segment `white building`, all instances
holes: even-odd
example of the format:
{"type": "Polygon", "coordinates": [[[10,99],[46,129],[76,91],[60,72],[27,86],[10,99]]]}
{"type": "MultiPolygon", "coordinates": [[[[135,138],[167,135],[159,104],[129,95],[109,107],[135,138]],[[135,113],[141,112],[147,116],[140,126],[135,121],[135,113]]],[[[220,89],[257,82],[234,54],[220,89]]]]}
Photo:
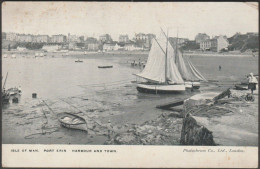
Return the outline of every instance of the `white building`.
{"type": "Polygon", "coordinates": [[[62,48],[61,47],[60,45],[44,45],[42,48],[42,49],[47,51],[48,52],[54,52],[62,48]]]}
{"type": "Polygon", "coordinates": [[[27,49],[24,47],[19,47],[18,45],[17,50],[20,51],[25,51],[27,49]]]}
{"type": "Polygon", "coordinates": [[[208,50],[212,51],[219,52],[223,49],[227,48],[229,45],[229,43],[226,37],[227,36],[217,36],[212,39],[209,39],[205,40],[200,43],[200,49],[204,50],[208,50]]]}
{"type": "Polygon", "coordinates": [[[129,38],[128,35],[120,35],[119,38],[119,42],[121,42],[125,43],[129,42],[129,38]]]}
{"type": "Polygon", "coordinates": [[[114,43],[104,43],[103,48],[104,51],[113,51],[114,50],[116,45],[118,44],[114,43]]]}

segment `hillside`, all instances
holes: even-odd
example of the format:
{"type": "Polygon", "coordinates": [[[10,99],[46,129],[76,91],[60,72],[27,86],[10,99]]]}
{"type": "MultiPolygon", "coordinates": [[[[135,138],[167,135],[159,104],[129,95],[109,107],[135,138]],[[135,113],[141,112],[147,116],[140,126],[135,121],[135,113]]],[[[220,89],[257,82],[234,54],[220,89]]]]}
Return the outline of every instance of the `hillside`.
{"type": "Polygon", "coordinates": [[[230,43],[229,50],[241,50],[239,51],[243,52],[247,50],[258,51],[259,49],[259,38],[257,34],[249,33],[245,34],[236,34],[228,39],[229,43],[230,43]]]}

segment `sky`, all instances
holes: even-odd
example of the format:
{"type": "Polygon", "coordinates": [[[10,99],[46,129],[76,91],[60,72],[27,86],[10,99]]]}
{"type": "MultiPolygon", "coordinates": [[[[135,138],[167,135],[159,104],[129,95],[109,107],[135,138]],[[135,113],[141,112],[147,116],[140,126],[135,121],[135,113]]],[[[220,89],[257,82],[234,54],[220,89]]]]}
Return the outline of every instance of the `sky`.
{"type": "Polygon", "coordinates": [[[248,4],[241,2],[15,2],[4,2],[2,5],[2,32],[10,32],[30,34],[43,34],[47,35],[62,34],[72,34],[97,37],[102,34],[109,33],[114,40],[118,40],[119,34],[128,34],[130,38],[139,33],[151,33],[158,34],[161,28],[169,30],[169,36],[176,36],[178,31],[178,37],[188,38],[193,41],[197,33],[207,33],[210,37],[218,35],[226,35],[229,37],[238,32],[244,33],[249,32],[258,32],[258,3],[248,4]]]}

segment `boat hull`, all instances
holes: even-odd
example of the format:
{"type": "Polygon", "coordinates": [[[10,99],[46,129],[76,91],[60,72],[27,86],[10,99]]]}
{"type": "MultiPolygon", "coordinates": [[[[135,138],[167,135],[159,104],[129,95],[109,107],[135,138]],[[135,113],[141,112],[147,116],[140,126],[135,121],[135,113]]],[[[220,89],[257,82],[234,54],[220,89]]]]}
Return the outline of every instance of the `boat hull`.
{"type": "Polygon", "coordinates": [[[77,130],[88,131],[87,124],[73,125],[71,124],[61,123],[62,126],[66,128],[73,129],[77,130]]]}
{"type": "Polygon", "coordinates": [[[185,92],[185,85],[158,85],[142,84],[137,84],[137,90],[142,93],[146,93],[159,94],[163,94],[176,93],[180,93],[185,92]]]}
{"type": "Polygon", "coordinates": [[[200,87],[200,82],[192,82],[186,81],[185,83],[185,87],[189,89],[199,89],[200,87]]]}
{"type": "Polygon", "coordinates": [[[113,68],[113,66],[98,66],[98,68],[113,68]]]}
{"type": "Polygon", "coordinates": [[[60,122],[62,126],[67,128],[81,130],[88,131],[87,124],[84,118],[81,117],[77,115],[65,112],[63,113],[59,113],[58,115],[58,119],[60,122]],[[77,120],[76,121],[76,122],[73,121],[77,120]]]}

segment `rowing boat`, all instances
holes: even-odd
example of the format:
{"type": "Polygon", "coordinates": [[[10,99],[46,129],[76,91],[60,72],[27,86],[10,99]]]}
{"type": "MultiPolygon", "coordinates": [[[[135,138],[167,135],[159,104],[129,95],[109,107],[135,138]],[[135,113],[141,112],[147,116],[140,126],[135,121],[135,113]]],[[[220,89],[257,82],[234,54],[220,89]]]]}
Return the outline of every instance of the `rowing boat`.
{"type": "Polygon", "coordinates": [[[113,68],[112,64],[111,66],[98,66],[98,68],[113,68]]]}
{"type": "Polygon", "coordinates": [[[67,128],[82,130],[86,131],[88,130],[87,125],[87,123],[85,119],[77,115],[71,113],[63,112],[64,113],[60,113],[56,116],[58,116],[58,119],[62,126],[66,127],[67,128]]]}

